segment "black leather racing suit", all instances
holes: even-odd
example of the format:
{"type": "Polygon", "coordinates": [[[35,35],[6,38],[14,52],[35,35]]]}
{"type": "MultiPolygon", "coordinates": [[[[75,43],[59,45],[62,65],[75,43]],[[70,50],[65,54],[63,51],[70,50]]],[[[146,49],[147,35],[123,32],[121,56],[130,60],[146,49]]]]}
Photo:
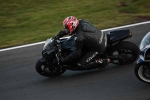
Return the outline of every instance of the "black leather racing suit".
{"type": "MultiPolygon", "coordinates": [[[[103,33],[95,27],[90,23],[84,20],[79,20],[79,24],[75,31],[76,37],[75,43],[76,49],[76,50],[66,57],[65,60],[66,63],[70,63],[75,61],[80,58],[79,63],[80,64],[84,64],[86,62],[90,62],[88,61],[94,59],[92,58],[89,59],[90,56],[94,57],[96,53],[103,54],[105,51],[105,49],[107,45],[107,35],[103,33]],[[83,52],[82,54],[86,56],[81,57],[81,52],[83,52]]],[[[67,34],[66,30],[65,32],[64,30],[64,34],[59,34],[56,36],[61,37],[62,37],[62,36],[67,34]]]]}

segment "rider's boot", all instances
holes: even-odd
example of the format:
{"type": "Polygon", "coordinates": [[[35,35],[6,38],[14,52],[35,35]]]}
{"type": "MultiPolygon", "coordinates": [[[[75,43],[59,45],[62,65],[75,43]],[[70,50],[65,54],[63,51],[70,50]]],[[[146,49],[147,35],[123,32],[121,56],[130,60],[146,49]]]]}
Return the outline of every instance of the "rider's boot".
{"type": "Polygon", "coordinates": [[[95,63],[94,61],[89,63],[83,64],[82,65],[78,63],[78,66],[83,69],[92,70],[90,69],[101,68],[99,69],[103,68],[107,67],[106,66],[110,61],[110,59],[108,58],[106,59],[99,59],[95,60],[95,63]]]}
{"type": "Polygon", "coordinates": [[[109,58],[101,59],[103,58],[99,58],[95,60],[97,64],[102,65],[101,67],[106,67],[106,64],[107,66],[110,62],[110,59],[109,58]]]}

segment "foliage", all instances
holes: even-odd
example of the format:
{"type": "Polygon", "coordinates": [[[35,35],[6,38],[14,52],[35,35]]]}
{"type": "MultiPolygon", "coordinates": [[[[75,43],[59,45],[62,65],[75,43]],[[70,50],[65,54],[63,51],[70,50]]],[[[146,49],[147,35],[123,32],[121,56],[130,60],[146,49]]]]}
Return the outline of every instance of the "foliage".
{"type": "Polygon", "coordinates": [[[41,41],[42,41],[52,36],[56,35],[59,31],[63,29],[62,25],[62,21],[68,16],[72,15],[80,19],[84,19],[90,22],[98,28],[103,29],[128,24],[144,21],[150,20],[150,1],[148,0],[94,0],[76,0],[74,1],[68,0],[18,0],[0,0],[0,48],[3,48],[13,46],[41,41]]]}

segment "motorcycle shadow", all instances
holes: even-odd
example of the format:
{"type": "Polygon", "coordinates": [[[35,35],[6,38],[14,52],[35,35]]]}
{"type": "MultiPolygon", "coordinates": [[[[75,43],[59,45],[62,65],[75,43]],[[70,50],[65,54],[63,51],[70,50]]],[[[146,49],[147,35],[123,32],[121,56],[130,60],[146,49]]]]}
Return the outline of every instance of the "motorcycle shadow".
{"type": "Polygon", "coordinates": [[[44,79],[43,82],[59,82],[57,83],[68,81],[81,81],[91,78],[98,78],[96,77],[101,78],[99,77],[103,78],[109,76],[111,76],[119,72],[121,72],[128,69],[130,67],[135,65],[131,64],[129,65],[131,66],[127,65],[122,66],[118,65],[110,64],[107,66],[105,67],[107,68],[99,69],[88,70],[82,71],[71,71],[69,70],[65,72],[65,73],[60,76],[56,77],[52,77],[48,78],[50,77],[44,79]]]}

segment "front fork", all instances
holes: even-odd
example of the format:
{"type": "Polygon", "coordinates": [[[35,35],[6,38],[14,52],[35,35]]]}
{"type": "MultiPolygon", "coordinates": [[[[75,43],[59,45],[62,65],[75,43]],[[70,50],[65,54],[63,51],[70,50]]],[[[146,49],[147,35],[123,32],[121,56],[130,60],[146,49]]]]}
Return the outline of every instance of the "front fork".
{"type": "Polygon", "coordinates": [[[58,65],[60,65],[60,53],[55,54],[56,56],[58,65]]]}
{"type": "Polygon", "coordinates": [[[56,45],[57,49],[55,53],[57,60],[58,65],[60,66],[60,61],[61,63],[60,59],[61,55],[61,45],[59,40],[57,40],[57,47],[56,45]]]}
{"type": "Polygon", "coordinates": [[[139,58],[137,61],[137,64],[143,63],[143,64],[147,65],[147,66],[150,71],[150,62],[146,62],[139,58]]]}

